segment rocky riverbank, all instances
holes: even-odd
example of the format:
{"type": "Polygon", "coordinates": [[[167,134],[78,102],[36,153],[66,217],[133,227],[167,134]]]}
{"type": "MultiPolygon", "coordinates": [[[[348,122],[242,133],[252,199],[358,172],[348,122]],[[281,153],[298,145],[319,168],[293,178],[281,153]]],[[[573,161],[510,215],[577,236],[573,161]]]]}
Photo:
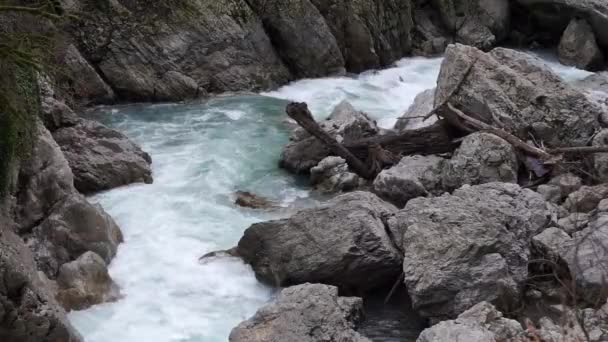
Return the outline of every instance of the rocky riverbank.
{"type": "MultiPolygon", "coordinates": [[[[379,128],[366,114],[343,102],[320,127],[340,143],[424,127],[452,116],[446,101],[461,111],[542,148],[607,146],[608,102],[606,73],[598,73],[577,85],[567,84],[538,60],[518,51],[497,47],[506,43],[523,47],[557,47],[561,63],[593,71],[605,68],[608,51],[608,5],[602,0],[433,1],[417,0],[324,1],[310,0],[269,1],[239,0],[167,2],[58,0],[55,17],[68,13],[70,20],[45,23],[44,28],[57,33],[60,41],[50,52],[62,71],[36,69],[34,79],[23,85],[22,65],[6,58],[0,60],[2,90],[17,99],[2,97],[2,195],[0,224],[0,339],[4,341],[82,341],[65,317],[65,310],[78,310],[119,298],[120,291],[106,270],[123,238],[120,228],[102,208],[92,204],[83,196],[137,182],[152,183],[151,157],[120,132],[77,115],[73,109],[94,104],[139,101],[181,101],[229,91],[269,89],[299,78],[320,77],[385,67],[404,56],[445,54],[436,89],[423,92],[391,133],[379,128]],[[22,144],[30,148],[15,158],[11,153],[22,144]],[[437,105],[436,118],[420,119],[437,105]],[[13,145],[12,138],[30,141],[13,145]]],[[[230,341],[368,341],[355,329],[364,318],[361,298],[403,285],[412,300],[411,308],[429,324],[417,341],[521,341],[608,340],[607,275],[608,246],[606,188],[607,153],[567,156],[554,162],[531,157],[511,142],[489,132],[462,132],[453,138],[454,149],[441,154],[396,156],[398,160],[367,180],[312,135],[298,127],[281,155],[280,167],[297,174],[310,174],[313,185],[323,193],[343,193],[316,208],[307,209],[285,219],[258,223],[250,227],[232,252],[250,265],[262,282],[285,288],[275,300],[232,331],[230,341]]],[[[32,20],[27,14],[0,15],[1,34],[19,34],[32,20]]]]}

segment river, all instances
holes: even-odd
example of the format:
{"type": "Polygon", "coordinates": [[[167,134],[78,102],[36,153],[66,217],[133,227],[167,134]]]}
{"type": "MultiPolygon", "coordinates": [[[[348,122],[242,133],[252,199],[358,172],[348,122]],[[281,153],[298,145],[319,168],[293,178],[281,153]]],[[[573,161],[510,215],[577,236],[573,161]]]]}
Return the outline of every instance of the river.
{"type": "MultiPolygon", "coordinates": [[[[314,205],[317,200],[307,187],[305,181],[287,174],[276,167],[281,148],[288,140],[289,130],[285,122],[284,107],[288,100],[306,101],[317,119],[325,118],[340,101],[348,100],[358,109],[366,112],[383,127],[390,128],[419,92],[434,87],[442,59],[408,58],[396,63],[395,67],[377,72],[369,72],[353,77],[328,78],[298,81],[272,92],[260,94],[224,95],[200,103],[180,104],[145,104],[99,108],[90,114],[110,126],[120,130],[139,143],[153,158],[154,184],[128,186],[94,196],[90,200],[103,206],[121,226],[125,239],[110,267],[111,275],[120,287],[123,296],[120,300],[70,314],[70,319],[88,342],[225,342],[232,328],[251,315],[273,296],[274,290],[257,282],[251,269],[235,258],[220,258],[201,264],[197,259],[206,253],[234,246],[251,223],[288,215],[296,208],[314,205]],[[232,204],[231,194],[237,190],[248,190],[279,201],[285,209],[268,213],[239,208],[232,204]]],[[[569,78],[582,78],[586,73],[559,66],[560,73],[569,78]]],[[[399,335],[399,328],[383,330],[399,335]]]]}

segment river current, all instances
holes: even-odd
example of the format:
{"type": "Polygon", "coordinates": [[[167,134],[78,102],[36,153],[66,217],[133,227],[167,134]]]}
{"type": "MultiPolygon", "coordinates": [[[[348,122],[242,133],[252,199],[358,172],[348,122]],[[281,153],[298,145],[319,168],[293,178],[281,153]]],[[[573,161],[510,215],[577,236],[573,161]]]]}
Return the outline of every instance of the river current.
{"type": "MultiPolygon", "coordinates": [[[[272,297],[274,290],[257,282],[251,268],[234,258],[216,258],[204,263],[199,262],[199,257],[211,251],[227,249],[237,244],[244,230],[253,223],[289,215],[293,210],[315,204],[318,199],[308,189],[305,181],[289,175],[276,167],[281,148],[288,140],[289,129],[285,122],[284,108],[288,100],[306,101],[317,119],[325,118],[340,101],[348,100],[359,110],[365,111],[384,128],[390,128],[421,91],[434,87],[442,59],[406,58],[387,70],[367,72],[354,77],[347,77],[301,80],[268,93],[225,95],[199,103],[181,104],[144,104],[98,108],[89,115],[123,132],[140,144],[153,158],[154,185],[137,184],[113,190],[94,196],[90,200],[103,206],[121,226],[125,239],[110,267],[110,273],[121,289],[122,299],[70,314],[70,320],[89,342],[226,342],[232,328],[251,315],[272,297]],[[279,202],[285,209],[267,213],[235,207],[231,195],[235,190],[248,190],[279,202]]],[[[588,73],[551,64],[567,79],[583,78],[588,73]]]]}

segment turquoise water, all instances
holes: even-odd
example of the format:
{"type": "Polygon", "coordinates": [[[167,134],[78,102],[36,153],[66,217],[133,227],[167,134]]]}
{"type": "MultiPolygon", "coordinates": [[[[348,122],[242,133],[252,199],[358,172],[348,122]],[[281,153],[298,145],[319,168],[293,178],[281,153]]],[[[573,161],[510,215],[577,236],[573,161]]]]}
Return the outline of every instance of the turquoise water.
{"type": "MultiPolygon", "coordinates": [[[[441,59],[410,58],[398,62],[394,68],[376,72],[369,72],[353,78],[330,78],[299,81],[269,93],[217,97],[202,103],[142,105],[99,108],[91,115],[128,135],[152,155],[154,184],[123,187],[90,198],[100,204],[112,215],[122,228],[125,239],[110,267],[110,273],[121,288],[123,297],[119,301],[96,306],[88,310],[71,313],[69,318],[89,342],[126,342],[135,341],[158,342],[225,342],[231,329],[243,320],[248,318],[273,295],[273,290],[257,282],[251,269],[239,260],[231,258],[217,258],[203,264],[198,261],[199,257],[209,252],[233,247],[251,223],[286,216],[298,208],[314,205],[316,200],[304,181],[287,174],[277,167],[281,147],[288,141],[289,131],[284,110],[287,100],[306,101],[317,118],[325,118],[340,101],[347,99],[358,109],[366,112],[385,128],[392,127],[398,116],[406,110],[418,93],[435,86],[441,59]],[[277,201],[284,209],[266,213],[234,207],[231,195],[235,190],[249,190],[277,201]]],[[[562,75],[584,77],[570,68],[559,67],[562,75]]]]}

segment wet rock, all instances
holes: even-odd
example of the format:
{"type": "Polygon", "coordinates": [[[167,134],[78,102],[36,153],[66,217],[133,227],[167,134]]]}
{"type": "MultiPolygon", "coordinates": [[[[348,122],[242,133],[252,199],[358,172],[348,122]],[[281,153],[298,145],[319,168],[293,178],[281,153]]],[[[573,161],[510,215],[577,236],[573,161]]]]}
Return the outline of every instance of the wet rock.
{"type": "Polygon", "coordinates": [[[466,137],[451,159],[445,165],[443,169],[443,186],[447,189],[454,189],[466,184],[476,185],[491,182],[499,182],[516,183],[519,164],[515,148],[510,144],[504,140],[494,135],[486,133],[473,133],[466,137]]]}
{"type": "Polygon", "coordinates": [[[465,186],[451,194],[430,198],[417,198],[412,200],[389,221],[389,227],[396,242],[404,252],[403,266],[406,285],[415,309],[423,316],[434,318],[453,318],[482,300],[498,304],[517,303],[528,275],[529,245],[532,238],[549,224],[550,213],[547,204],[539,194],[510,183],[490,183],[475,186],[465,186]]]}
{"type": "Polygon", "coordinates": [[[562,64],[575,66],[581,69],[592,70],[600,69],[604,63],[604,57],[602,52],[597,44],[593,29],[585,19],[573,18],[564,32],[559,45],[559,59],[562,64]]]}
{"type": "Polygon", "coordinates": [[[441,191],[441,171],[446,160],[436,156],[409,156],[401,159],[400,163],[388,169],[384,170],[376,177],[373,183],[373,191],[382,198],[394,204],[399,208],[403,208],[408,201],[413,198],[434,194],[441,191]]]}
{"type": "Polygon", "coordinates": [[[233,248],[227,250],[213,251],[206,254],[199,258],[199,262],[203,264],[204,264],[210,261],[215,258],[230,257],[239,257],[237,247],[233,247],[233,248]]]}
{"type": "Polygon", "coordinates": [[[452,104],[468,114],[521,136],[527,136],[529,132],[548,146],[585,146],[599,125],[598,120],[603,110],[581,92],[566,83],[539,59],[518,51],[502,48],[495,48],[489,54],[472,47],[456,44],[448,47],[441,69],[434,103],[442,103],[462,78],[469,65],[474,64],[469,74],[450,100],[452,104]]]}
{"type": "Polygon", "coordinates": [[[257,223],[247,229],[238,244],[238,253],[253,269],[260,280],[278,286],[286,286],[308,282],[319,282],[347,288],[370,289],[393,281],[399,273],[401,258],[385,229],[384,218],[396,211],[395,207],[381,200],[373,194],[365,192],[352,192],[337,197],[315,208],[301,211],[287,219],[257,223]]]}
{"type": "Polygon", "coordinates": [[[331,30],[345,59],[347,70],[351,72],[360,72],[385,66],[409,54],[411,50],[412,40],[412,2],[403,0],[383,0],[361,1],[329,0],[311,0],[325,19],[331,30]]]}
{"type": "Polygon", "coordinates": [[[509,32],[510,20],[510,13],[509,2],[506,0],[482,1],[433,0],[433,5],[440,14],[446,28],[455,35],[456,41],[467,45],[474,46],[478,48],[486,50],[491,48],[497,43],[506,38],[509,32]]]}
{"type": "MultiPolygon", "coordinates": [[[[599,181],[608,182],[608,153],[597,153],[593,155],[593,160],[594,172],[599,181]]],[[[603,129],[594,137],[593,142],[593,146],[608,146],[608,129],[603,129]]]]}
{"type": "Polygon", "coordinates": [[[283,289],[275,301],[259,309],[253,317],[233,329],[229,337],[229,342],[315,342],[319,341],[336,342],[371,342],[366,338],[361,336],[354,329],[358,321],[362,317],[363,302],[360,298],[350,297],[339,297],[337,287],[318,284],[304,284],[283,289]]]}
{"type": "Polygon", "coordinates": [[[327,157],[320,162],[317,166],[311,168],[311,182],[315,189],[326,193],[330,193],[354,190],[366,182],[356,174],[349,171],[349,167],[344,159],[339,157],[327,157]]]}
{"type": "Polygon", "coordinates": [[[72,194],[64,200],[56,205],[47,217],[29,233],[24,235],[27,245],[32,249],[39,269],[46,273],[49,278],[54,279],[61,265],[71,261],[88,251],[92,251],[99,255],[107,264],[115,256],[118,244],[124,240],[120,229],[114,221],[100,206],[92,205],[81,194],[72,194]]]}
{"type": "Polygon", "coordinates": [[[81,119],[77,125],[60,129],[54,132],[53,136],[61,148],[74,174],[74,185],[78,191],[87,194],[110,189],[120,186],[138,182],[152,183],[151,166],[151,157],[137,145],[121,133],[94,121],[81,119]]]}
{"type": "Polygon", "coordinates": [[[249,0],[248,3],[254,11],[262,20],[272,42],[279,54],[297,77],[318,77],[336,73],[344,73],[344,59],[335,38],[323,17],[316,7],[308,0],[293,0],[277,1],[249,0]]]}
{"type": "Polygon", "coordinates": [[[571,212],[575,212],[586,213],[591,211],[596,208],[600,201],[608,197],[608,184],[601,184],[603,185],[591,186],[583,186],[577,191],[570,194],[564,203],[564,208],[571,212]]]}
{"type": "Polygon", "coordinates": [[[415,97],[414,101],[403,115],[398,120],[394,128],[395,130],[400,131],[408,129],[417,129],[431,125],[437,121],[436,117],[434,116],[425,121],[422,117],[426,116],[433,109],[434,105],[435,88],[429,89],[422,92],[415,97]]]}
{"type": "MultiPolygon", "coordinates": [[[[370,120],[366,114],[355,110],[349,102],[343,100],[334,110],[327,120],[319,123],[321,127],[340,142],[350,138],[356,138],[372,136],[378,133],[379,129],[374,121],[370,120]]],[[[319,141],[305,132],[300,131],[289,144],[284,147],[280,157],[279,163],[281,167],[293,173],[300,174],[304,174],[309,173],[311,169],[324,159],[330,155],[329,150],[319,141]]]]}
{"type": "Polygon", "coordinates": [[[242,207],[257,209],[269,209],[277,206],[275,203],[265,198],[247,191],[238,191],[234,193],[236,198],[235,200],[235,204],[242,207]]]}
{"type": "Polygon", "coordinates": [[[57,299],[66,310],[82,310],[94,305],[117,299],[118,293],[118,287],[109,276],[106,264],[100,256],[93,252],[86,252],[72,262],[66,263],[61,266],[57,278],[57,284],[58,288],[57,299]]]}
{"type": "Polygon", "coordinates": [[[525,340],[525,336],[521,324],[514,320],[504,318],[501,312],[497,310],[493,305],[487,302],[481,302],[459,315],[457,319],[448,321],[444,321],[424,330],[416,342],[449,342],[456,341],[479,342],[504,341],[514,341],[525,340]]]}
{"type": "Polygon", "coordinates": [[[117,0],[102,6],[91,0],[68,1],[63,7],[68,13],[77,15],[80,19],[72,23],[67,30],[76,43],[77,48],[99,73],[120,99],[135,101],[164,100],[173,101],[184,100],[207,93],[267,88],[285,83],[291,78],[291,74],[281,61],[264,29],[262,22],[245,0],[222,0],[210,2],[185,2],[175,3],[117,0]],[[88,13],[85,18],[78,13],[88,13]]]}
{"type": "Polygon", "coordinates": [[[63,309],[55,300],[52,291],[40,277],[36,269],[36,265],[30,252],[19,237],[10,230],[9,225],[2,222],[0,228],[0,340],[7,342],[79,342],[83,339],[70,324],[63,309]]]}

